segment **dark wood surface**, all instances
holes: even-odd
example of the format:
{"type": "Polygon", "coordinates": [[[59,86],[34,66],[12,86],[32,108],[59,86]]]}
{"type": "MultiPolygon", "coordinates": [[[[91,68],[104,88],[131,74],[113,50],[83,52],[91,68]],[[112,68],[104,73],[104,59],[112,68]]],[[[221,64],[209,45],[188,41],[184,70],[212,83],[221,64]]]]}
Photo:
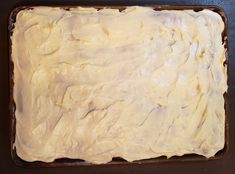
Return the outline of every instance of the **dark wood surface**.
{"type": "Polygon", "coordinates": [[[165,173],[163,174],[172,173],[178,173],[182,174],[187,173],[194,173],[200,174],[204,173],[219,174],[235,174],[235,94],[235,71],[232,70],[235,69],[235,0],[178,0],[151,0],[127,0],[119,1],[115,0],[109,1],[86,0],[81,1],[71,0],[57,0],[52,1],[40,0],[30,0],[21,1],[13,0],[0,1],[0,78],[0,154],[0,173],[15,173],[19,174],[24,173],[33,173],[37,174],[40,173],[44,174],[51,173],[71,173],[69,174],[78,173],[165,173]],[[190,161],[180,162],[171,162],[151,164],[104,165],[96,166],[65,167],[55,168],[24,168],[16,166],[11,159],[10,150],[10,136],[9,125],[10,121],[8,107],[8,94],[9,90],[8,77],[8,40],[7,27],[9,14],[13,8],[22,5],[216,5],[223,8],[228,18],[228,43],[229,51],[228,55],[229,61],[229,65],[228,69],[229,73],[229,107],[230,113],[229,120],[229,146],[228,151],[224,154],[222,158],[216,160],[202,161],[198,161],[194,162],[190,161]]]}

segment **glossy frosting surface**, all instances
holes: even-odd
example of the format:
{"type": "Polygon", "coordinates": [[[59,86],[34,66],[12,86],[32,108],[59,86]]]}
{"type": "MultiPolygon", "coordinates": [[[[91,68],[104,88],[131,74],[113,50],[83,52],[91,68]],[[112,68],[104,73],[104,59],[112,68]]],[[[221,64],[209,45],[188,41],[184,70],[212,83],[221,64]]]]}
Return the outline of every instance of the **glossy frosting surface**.
{"type": "Polygon", "coordinates": [[[223,95],[227,89],[227,70],[223,64],[225,60],[225,51],[221,36],[224,26],[222,19],[217,13],[207,10],[196,12],[191,10],[181,11],[168,10],[156,11],[146,7],[129,7],[121,12],[114,9],[103,9],[98,11],[93,8],[73,8],[69,11],[58,8],[44,7],[37,7],[30,10],[23,10],[18,13],[12,37],[12,57],[14,64],[14,98],[16,105],[16,137],[15,144],[18,156],[27,161],[41,161],[50,162],[55,159],[64,157],[85,160],[92,163],[107,163],[114,157],[121,157],[129,161],[151,158],[164,155],[170,157],[175,155],[180,156],[184,154],[199,154],[209,158],[224,147],[225,139],[225,116],[223,95]]]}

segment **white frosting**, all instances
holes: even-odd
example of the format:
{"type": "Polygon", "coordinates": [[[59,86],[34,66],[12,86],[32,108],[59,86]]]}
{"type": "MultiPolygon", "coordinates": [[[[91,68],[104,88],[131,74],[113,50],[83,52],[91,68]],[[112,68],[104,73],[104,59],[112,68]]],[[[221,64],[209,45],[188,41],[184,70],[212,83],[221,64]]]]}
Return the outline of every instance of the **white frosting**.
{"type": "Polygon", "coordinates": [[[98,11],[93,8],[75,8],[68,11],[59,8],[43,7],[36,7],[30,10],[23,10],[18,13],[12,38],[12,57],[14,64],[14,98],[16,105],[16,137],[15,142],[17,154],[26,161],[42,161],[49,162],[62,157],[85,160],[92,163],[107,163],[114,157],[121,157],[129,161],[156,157],[164,155],[170,157],[175,155],[180,156],[184,154],[199,154],[209,158],[224,147],[225,137],[224,133],[225,121],[224,100],[223,95],[227,88],[227,71],[223,63],[225,59],[225,50],[222,41],[221,34],[224,29],[224,23],[218,14],[209,10],[195,12],[191,10],[181,11],[168,10],[156,11],[146,7],[129,7],[121,12],[114,9],[103,9],[98,11]]]}

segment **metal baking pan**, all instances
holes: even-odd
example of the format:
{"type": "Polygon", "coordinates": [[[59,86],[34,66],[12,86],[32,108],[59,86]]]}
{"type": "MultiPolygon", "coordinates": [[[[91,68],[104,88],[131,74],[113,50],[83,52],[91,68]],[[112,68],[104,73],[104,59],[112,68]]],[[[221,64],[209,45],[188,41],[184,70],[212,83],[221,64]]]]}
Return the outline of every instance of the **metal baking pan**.
{"type": "MultiPolygon", "coordinates": [[[[8,61],[9,71],[9,88],[10,86],[9,95],[9,105],[10,127],[10,141],[11,155],[12,159],[17,166],[26,167],[53,167],[76,166],[90,166],[95,165],[79,159],[75,159],[61,158],[49,163],[37,161],[33,162],[28,162],[23,160],[17,155],[16,150],[14,145],[16,129],[16,125],[15,112],[16,106],[13,97],[14,76],[13,72],[14,68],[13,62],[11,56],[12,50],[11,35],[12,35],[16,18],[18,12],[25,9],[30,9],[37,6],[20,6],[13,9],[10,14],[9,19],[8,28],[9,50],[9,57],[8,61]]],[[[158,163],[180,162],[191,161],[204,161],[221,159],[226,152],[227,152],[229,147],[228,122],[230,116],[229,105],[229,95],[227,91],[224,95],[225,103],[225,145],[223,149],[216,153],[215,157],[208,158],[195,154],[189,154],[181,156],[175,156],[168,159],[164,156],[148,159],[140,160],[132,162],[128,162],[121,158],[114,158],[110,163],[100,165],[128,165],[135,164],[158,163]]],[[[176,6],[161,5],[157,6],[148,6],[156,10],[189,10],[200,11],[204,9],[208,9],[213,11],[217,13],[221,16],[223,20],[225,25],[225,29],[222,33],[222,37],[226,52],[226,60],[223,64],[228,66],[228,51],[227,28],[228,30],[227,22],[227,18],[225,14],[224,10],[216,6],[176,6]]],[[[128,6],[81,6],[84,7],[93,7],[99,9],[106,8],[119,9],[120,11],[124,10],[128,6]]],[[[67,10],[78,6],[51,6],[54,7],[59,7],[67,10]]],[[[229,80],[229,73],[228,75],[228,82],[229,80]]],[[[227,69],[227,74],[229,71],[227,69]]]]}

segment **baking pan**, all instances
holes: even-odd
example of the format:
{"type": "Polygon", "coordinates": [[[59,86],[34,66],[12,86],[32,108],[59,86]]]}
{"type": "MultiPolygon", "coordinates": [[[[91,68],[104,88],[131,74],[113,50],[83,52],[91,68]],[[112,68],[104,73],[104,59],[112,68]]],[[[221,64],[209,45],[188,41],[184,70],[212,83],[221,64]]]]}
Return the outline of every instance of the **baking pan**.
{"type": "MultiPolygon", "coordinates": [[[[28,162],[23,160],[17,155],[16,150],[14,145],[16,129],[16,125],[15,112],[16,106],[14,102],[13,96],[14,76],[13,72],[14,68],[13,62],[11,56],[12,50],[11,35],[12,35],[16,18],[18,12],[25,9],[30,9],[37,6],[20,6],[13,9],[10,14],[9,19],[8,28],[9,50],[9,58],[8,62],[9,70],[9,88],[10,86],[9,95],[9,105],[10,127],[10,135],[11,155],[12,159],[16,165],[24,167],[52,167],[75,166],[90,166],[94,165],[83,160],[77,159],[70,159],[66,158],[56,159],[55,161],[47,163],[38,161],[32,162],[28,162]]],[[[121,158],[115,158],[110,162],[102,165],[128,165],[135,164],[158,163],[180,162],[193,161],[205,161],[212,160],[221,159],[228,150],[229,146],[228,123],[230,113],[229,108],[229,95],[227,92],[224,94],[225,104],[224,103],[225,111],[225,145],[223,149],[216,153],[214,157],[207,158],[200,155],[194,154],[188,154],[181,156],[174,156],[168,159],[164,156],[148,159],[140,160],[132,162],[128,162],[121,158]]],[[[225,53],[226,59],[224,63],[228,67],[228,54],[227,27],[227,18],[225,14],[224,10],[216,6],[172,6],[162,5],[160,6],[148,6],[156,10],[189,10],[200,11],[204,9],[208,9],[213,11],[217,13],[221,16],[223,20],[225,25],[225,29],[222,33],[222,39],[226,51],[225,53]]],[[[106,8],[119,9],[120,11],[124,10],[127,6],[80,6],[83,7],[93,7],[99,9],[106,8]]],[[[78,6],[51,6],[54,7],[59,7],[63,9],[68,10],[78,6]]],[[[229,73],[228,75],[228,82],[229,80],[229,73]]],[[[227,69],[227,74],[229,71],[227,69]]]]}

